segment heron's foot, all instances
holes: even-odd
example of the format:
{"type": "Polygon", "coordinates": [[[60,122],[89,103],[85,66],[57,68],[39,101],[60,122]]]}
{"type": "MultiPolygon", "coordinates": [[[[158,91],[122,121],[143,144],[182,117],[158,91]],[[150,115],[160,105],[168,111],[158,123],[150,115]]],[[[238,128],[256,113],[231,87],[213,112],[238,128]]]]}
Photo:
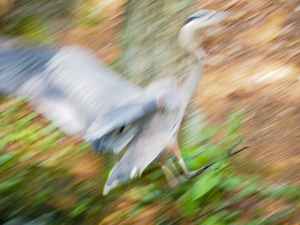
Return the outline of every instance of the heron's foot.
{"type": "Polygon", "coordinates": [[[210,163],[194,171],[184,171],[185,176],[188,180],[189,179],[198,175],[210,167],[213,163],[210,163]]]}
{"type": "MultiPolygon", "coordinates": [[[[217,161],[212,162],[194,171],[188,171],[185,165],[183,165],[183,160],[179,160],[179,163],[181,167],[182,168],[186,178],[189,179],[200,174],[207,169],[217,162],[217,161]]],[[[244,139],[244,137],[240,139],[235,145],[231,146],[229,150],[225,153],[224,157],[229,157],[234,155],[250,147],[248,146],[234,152],[231,151],[236,148],[244,139]]],[[[219,168],[219,167],[215,169],[218,170],[219,168]]]]}
{"type": "Polygon", "coordinates": [[[244,137],[240,139],[235,145],[231,146],[229,150],[226,152],[225,157],[228,157],[236,154],[250,147],[248,146],[247,146],[239,150],[232,153],[232,150],[236,148],[244,139],[244,137]]]}

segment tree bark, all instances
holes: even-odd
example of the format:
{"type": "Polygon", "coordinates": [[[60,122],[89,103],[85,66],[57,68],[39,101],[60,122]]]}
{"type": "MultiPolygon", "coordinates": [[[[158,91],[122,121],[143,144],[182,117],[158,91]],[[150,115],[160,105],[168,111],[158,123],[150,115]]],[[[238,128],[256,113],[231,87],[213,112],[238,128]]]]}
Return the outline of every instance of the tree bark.
{"type": "MultiPolygon", "coordinates": [[[[173,76],[181,78],[182,81],[189,75],[193,62],[192,58],[186,55],[180,47],[178,43],[178,33],[186,18],[196,11],[192,0],[127,0],[125,20],[125,23],[122,35],[122,44],[123,52],[121,58],[121,69],[123,74],[134,83],[144,86],[150,82],[166,76],[173,76]]],[[[195,134],[203,127],[203,116],[189,106],[187,116],[181,130],[180,137],[188,137],[186,138],[180,138],[182,142],[188,141],[191,143],[195,134]],[[194,111],[193,115],[190,111],[194,111]]]]}
{"type": "Polygon", "coordinates": [[[122,43],[123,53],[121,61],[122,70],[127,77],[133,81],[141,85],[147,84],[152,80],[167,76],[185,77],[188,73],[191,65],[191,58],[185,57],[183,52],[178,45],[178,33],[186,18],[194,12],[193,4],[191,0],[149,0],[145,1],[137,0],[128,0],[126,9],[125,24],[122,36],[123,40],[122,43]]]}

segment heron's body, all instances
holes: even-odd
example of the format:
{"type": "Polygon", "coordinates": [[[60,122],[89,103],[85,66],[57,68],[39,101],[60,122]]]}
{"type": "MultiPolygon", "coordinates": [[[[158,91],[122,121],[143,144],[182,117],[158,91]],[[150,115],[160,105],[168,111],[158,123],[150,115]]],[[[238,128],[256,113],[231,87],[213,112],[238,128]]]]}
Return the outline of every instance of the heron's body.
{"type": "Polygon", "coordinates": [[[83,48],[73,47],[64,47],[51,51],[43,51],[20,49],[0,49],[0,90],[9,94],[14,93],[27,96],[36,108],[67,133],[76,134],[92,142],[96,150],[111,150],[115,153],[119,153],[124,147],[128,146],[126,151],[122,158],[112,170],[104,189],[104,195],[121,180],[125,180],[141,172],[164,150],[171,149],[176,157],[187,176],[193,175],[186,169],[177,146],[177,133],[187,105],[201,77],[205,52],[194,39],[194,33],[204,21],[204,26],[210,25],[210,18],[217,14],[217,19],[224,19],[228,14],[213,11],[205,10],[192,15],[180,32],[181,45],[196,61],[190,75],[182,86],[178,87],[175,78],[166,78],[154,82],[143,88],[133,85],[109,69],[97,58],[91,53],[83,48]]]}
{"type": "MultiPolygon", "coordinates": [[[[172,85],[173,79],[165,79],[165,82],[151,85],[144,89],[133,85],[109,69],[98,59],[94,57],[92,53],[83,48],[73,47],[64,47],[53,52],[28,50],[26,49],[2,49],[0,52],[0,65],[1,69],[0,76],[0,90],[9,93],[14,93],[27,96],[37,108],[59,126],[67,133],[76,134],[83,136],[87,133],[88,128],[93,129],[97,129],[97,119],[101,119],[104,115],[121,106],[119,114],[127,111],[132,114],[132,110],[147,110],[156,109],[156,98],[152,98],[151,94],[159,93],[159,89],[163,89],[162,84],[172,85]]],[[[87,140],[96,140],[98,135],[91,131],[86,137],[87,140]]]]}

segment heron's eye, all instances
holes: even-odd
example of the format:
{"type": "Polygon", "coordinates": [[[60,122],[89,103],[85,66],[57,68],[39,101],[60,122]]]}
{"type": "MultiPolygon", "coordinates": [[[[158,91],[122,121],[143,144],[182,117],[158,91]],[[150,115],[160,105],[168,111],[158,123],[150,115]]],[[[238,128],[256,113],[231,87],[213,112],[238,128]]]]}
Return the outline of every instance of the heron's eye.
{"type": "Polygon", "coordinates": [[[123,125],[120,129],[119,133],[122,133],[124,130],[125,125],[123,125]]]}

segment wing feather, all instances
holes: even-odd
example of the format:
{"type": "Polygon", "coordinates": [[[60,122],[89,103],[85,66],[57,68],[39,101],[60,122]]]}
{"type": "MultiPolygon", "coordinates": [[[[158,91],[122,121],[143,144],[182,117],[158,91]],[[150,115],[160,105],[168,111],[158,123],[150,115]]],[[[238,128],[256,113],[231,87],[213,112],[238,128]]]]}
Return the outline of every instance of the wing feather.
{"type": "Polygon", "coordinates": [[[130,98],[138,94],[140,89],[132,85],[104,66],[101,61],[88,51],[84,49],[73,47],[64,47],[54,52],[13,48],[0,50],[0,90],[9,94],[14,93],[18,95],[26,95],[42,113],[68,133],[73,133],[77,131],[84,133],[92,122],[102,115],[114,109],[120,104],[130,98]]]}
{"type": "Polygon", "coordinates": [[[126,151],[121,159],[112,170],[105,185],[103,193],[105,195],[121,181],[123,181],[133,177],[138,173],[141,174],[146,167],[161,154],[162,151],[173,142],[178,130],[173,129],[174,122],[180,114],[176,111],[157,110],[153,116],[144,121],[143,125],[130,143],[126,151]]]}

